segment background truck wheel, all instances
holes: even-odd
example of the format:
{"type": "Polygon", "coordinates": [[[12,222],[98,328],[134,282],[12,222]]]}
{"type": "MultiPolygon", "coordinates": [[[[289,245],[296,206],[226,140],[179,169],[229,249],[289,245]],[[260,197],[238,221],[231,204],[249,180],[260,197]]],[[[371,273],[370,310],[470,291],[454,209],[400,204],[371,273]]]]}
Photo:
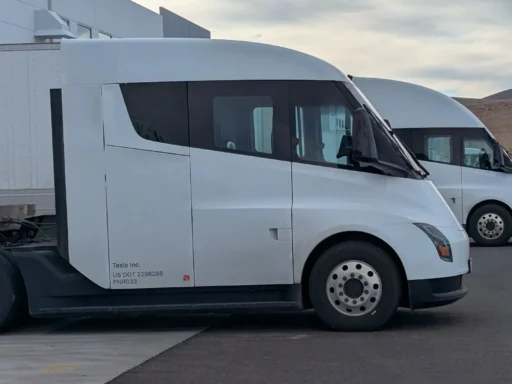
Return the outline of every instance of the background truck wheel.
{"type": "Polygon", "coordinates": [[[14,320],[23,316],[25,311],[25,292],[23,282],[20,274],[13,264],[5,257],[0,252],[0,330],[6,329],[14,320]]]}
{"type": "Polygon", "coordinates": [[[395,263],[387,253],[373,244],[361,241],[348,241],[332,246],[317,261],[312,269],[309,281],[309,294],[315,311],[322,321],[332,328],[339,331],[373,331],[385,325],[396,312],[401,296],[401,276],[395,263]]]}
{"type": "Polygon", "coordinates": [[[478,245],[499,246],[506,244],[509,240],[512,234],[512,219],[510,214],[506,208],[496,204],[486,204],[473,212],[468,221],[469,234],[478,245]]]}

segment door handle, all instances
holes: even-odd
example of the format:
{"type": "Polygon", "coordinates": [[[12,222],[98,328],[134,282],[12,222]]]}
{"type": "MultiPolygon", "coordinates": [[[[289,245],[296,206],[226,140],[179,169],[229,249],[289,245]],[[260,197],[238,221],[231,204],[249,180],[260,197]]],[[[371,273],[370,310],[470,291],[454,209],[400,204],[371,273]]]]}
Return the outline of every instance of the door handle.
{"type": "Polygon", "coordinates": [[[269,231],[272,238],[277,241],[290,241],[292,236],[291,229],[292,228],[270,228],[269,231]]]}

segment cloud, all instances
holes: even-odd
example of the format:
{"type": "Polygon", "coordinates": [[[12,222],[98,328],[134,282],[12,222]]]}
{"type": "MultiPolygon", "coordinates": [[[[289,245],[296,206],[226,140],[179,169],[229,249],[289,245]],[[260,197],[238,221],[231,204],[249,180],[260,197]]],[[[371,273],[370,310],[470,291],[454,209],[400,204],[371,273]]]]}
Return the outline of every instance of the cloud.
{"type": "Polygon", "coordinates": [[[333,13],[337,13],[341,10],[346,14],[356,13],[371,9],[376,0],[265,0],[215,0],[225,4],[226,12],[219,15],[223,19],[233,23],[256,23],[259,25],[272,25],[295,24],[303,22],[308,22],[321,19],[325,16],[333,13]]]}
{"type": "Polygon", "coordinates": [[[223,38],[256,41],[284,46],[309,53],[331,62],[345,72],[360,76],[386,77],[414,82],[440,90],[446,89],[467,97],[481,97],[512,87],[512,58],[508,40],[512,33],[512,0],[277,0],[135,0],[143,5],[154,7],[163,6],[211,30],[213,38],[223,38]]]}
{"type": "Polygon", "coordinates": [[[512,76],[512,70],[509,70],[503,73],[502,68],[493,66],[494,67],[474,68],[469,69],[467,68],[434,67],[424,68],[417,68],[409,70],[408,75],[415,77],[429,78],[443,80],[472,81],[482,81],[483,79],[494,82],[498,84],[508,82],[512,76]]]}

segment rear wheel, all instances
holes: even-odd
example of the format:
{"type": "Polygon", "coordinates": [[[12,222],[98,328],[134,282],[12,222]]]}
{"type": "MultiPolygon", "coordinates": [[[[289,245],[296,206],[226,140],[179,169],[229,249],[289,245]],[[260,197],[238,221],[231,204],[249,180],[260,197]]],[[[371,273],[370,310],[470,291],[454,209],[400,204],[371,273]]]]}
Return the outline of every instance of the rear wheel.
{"type": "Polygon", "coordinates": [[[25,308],[25,293],[20,274],[11,262],[0,253],[0,330],[3,330],[9,326],[14,320],[23,316],[25,308]]]}
{"type": "Polygon", "coordinates": [[[489,246],[500,246],[506,244],[509,240],[512,234],[512,217],[507,209],[497,204],[486,204],[473,212],[468,221],[469,234],[477,244],[489,246]]]}
{"type": "Polygon", "coordinates": [[[401,296],[401,276],[395,263],[387,253],[373,244],[361,241],[348,241],[333,246],[329,249],[317,260],[310,275],[309,292],[313,307],[320,319],[333,329],[341,331],[372,331],[384,326],[396,312],[401,296]]]}

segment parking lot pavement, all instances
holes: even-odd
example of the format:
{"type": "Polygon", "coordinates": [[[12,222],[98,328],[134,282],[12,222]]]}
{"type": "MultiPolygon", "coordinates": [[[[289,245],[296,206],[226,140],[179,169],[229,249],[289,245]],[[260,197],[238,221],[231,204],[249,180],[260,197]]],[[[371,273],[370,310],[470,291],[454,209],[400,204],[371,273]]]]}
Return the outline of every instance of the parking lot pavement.
{"type": "Polygon", "coordinates": [[[512,247],[494,248],[473,248],[474,273],[466,278],[465,282],[470,291],[467,297],[451,306],[415,312],[401,311],[386,330],[372,333],[335,333],[324,330],[312,313],[239,316],[234,316],[203,332],[116,378],[109,384],[159,383],[202,384],[235,384],[307,383],[321,384],[345,382],[353,384],[393,383],[435,384],[507,384],[512,382],[512,288],[510,276],[512,269],[512,247]]]}
{"type": "Polygon", "coordinates": [[[104,320],[34,321],[19,329],[0,336],[0,384],[6,384],[68,384],[72,383],[103,384],[130,369],[198,333],[212,322],[212,318],[193,317],[185,318],[104,320]]]}

